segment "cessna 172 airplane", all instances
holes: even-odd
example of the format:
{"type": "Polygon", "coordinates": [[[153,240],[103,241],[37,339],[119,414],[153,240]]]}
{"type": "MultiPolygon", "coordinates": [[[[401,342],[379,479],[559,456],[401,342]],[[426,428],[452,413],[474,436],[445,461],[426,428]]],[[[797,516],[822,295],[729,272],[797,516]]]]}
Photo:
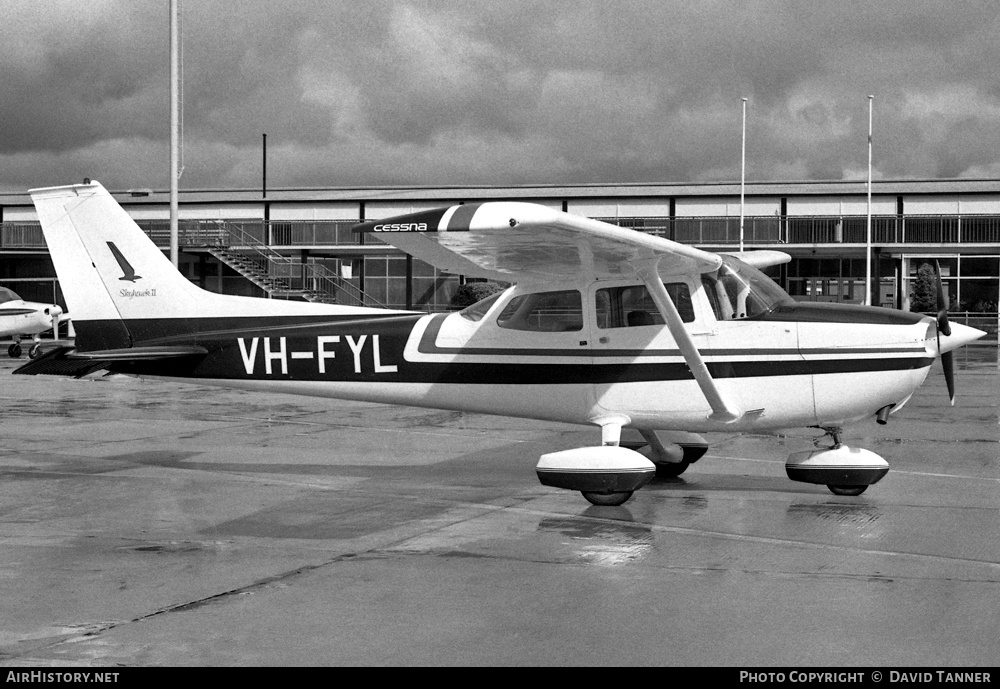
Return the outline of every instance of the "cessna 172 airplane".
{"type": "Polygon", "coordinates": [[[13,342],[8,348],[8,353],[11,358],[21,357],[22,349],[21,345],[22,335],[33,335],[33,344],[29,351],[29,356],[34,359],[41,351],[41,334],[52,329],[54,338],[58,338],[58,328],[63,316],[62,308],[58,305],[24,301],[15,293],[9,289],[0,286],[0,337],[13,337],[13,342]]]}
{"type": "Polygon", "coordinates": [[[787,253],[762,251],[722,255],[530,203],[494,202],[456,206],[363,223],[355,227],[449,273],[514,283],[513,287],[458,312],[431,314],[220,295],[203,291],[184,278],[98,182],[31,191],[76,328],[75,348],[61,347],[14,371],[81,376],[101,370],[251,390],[321,396],[585,424],[600,430],[600,444],[542,455],[535,470],[542,484],[579,491],[595,505],[620,505],[656,474],[676,477],[708,450],[702,432],[763,432],[794,427],[817,427],[831,438],[831,446],[791,454],[785,468],[790,479],[827,486],[836,494],[857,495],[886,475],[888,464],[876,454],[840,443],[844,424],[869,419],[883,423],[922,385],[934,360],[941,357],[953,398],[952,350],[985,334],[947,320],[946,309],[936,318],[881,308],[795,302],[758,268],[789,261],[787,253]],[[623,428],[642,436],[642,443],[623,442],[623,428]]]}

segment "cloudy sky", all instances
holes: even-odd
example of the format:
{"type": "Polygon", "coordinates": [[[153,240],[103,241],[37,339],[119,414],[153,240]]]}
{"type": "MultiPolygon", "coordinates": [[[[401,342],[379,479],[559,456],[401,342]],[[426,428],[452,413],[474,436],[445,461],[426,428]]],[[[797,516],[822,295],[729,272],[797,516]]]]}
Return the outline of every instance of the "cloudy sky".
{"type": "MultiPolygon", "coordinates": [[[[766,181],[864,179],[867,174],[868,94],[874,95],[874,162],[876,178],[1000,178],[1000,3],[995,0],[344,0],[181,0],[184,43],[184,188],[255,188],[261,185],[262,134],[268,134],[268,187],[637,182],[740,180],[741,98],[747,97],[747,179],[766,181]]],[[[113,189],[169,187],[169,0],[3,0],[0,4],[0,189],[11,191],[94,178],[113,189]]]]}

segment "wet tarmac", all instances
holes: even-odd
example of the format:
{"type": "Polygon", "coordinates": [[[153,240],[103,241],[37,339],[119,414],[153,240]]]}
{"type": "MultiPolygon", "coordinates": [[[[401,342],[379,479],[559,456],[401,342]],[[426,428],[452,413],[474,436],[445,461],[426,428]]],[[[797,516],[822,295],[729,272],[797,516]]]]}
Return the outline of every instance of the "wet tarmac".
{"type": "Polygon", "coordinates": [[[846,429],[844,442],[879,452],[893,467],[887,477],[860,497],[836,497],[822,487],[788,481],[783,465],[789,452],[810,448],[819,431],[805,429],[775,436],[712,435],[710,452],[678,480],[655,480],[621,508],[592,507],[577,493],[540,486],[533,469],[541,453],[596,443],[596,431],[575,426],[286,396],[273,396],[111,376],[78,380],[8,375],[19,363],[0,359],[0,393],[5,409],[0,428],[0,666],[583,665],[957,667],[996,666],[1000,651],[1000,441],[997,348],[971,347],[958,353],[957,404],[949,407],[940,368],[886,427],[868,423],[846,429]]]}

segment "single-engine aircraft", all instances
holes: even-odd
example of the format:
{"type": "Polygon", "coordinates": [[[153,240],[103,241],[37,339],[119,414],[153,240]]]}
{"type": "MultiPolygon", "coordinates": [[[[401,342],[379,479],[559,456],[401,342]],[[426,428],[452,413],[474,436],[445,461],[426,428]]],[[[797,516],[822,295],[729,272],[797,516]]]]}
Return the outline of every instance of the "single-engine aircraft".
{"type": "Polygon", "coordinates": [[[946,308],[936,318],[883,308],[795,302],[759,269],[791,260],[787,253],[766,251],[719,254],[530,203],[492,202],[462,205],[362,223],[355,226],[446,272],[513,283],[512,287],[458,312],[432,314],[221,295],[201,290],[183,276],[97,181],[30,192],[76,327],[75,346],[52,350],[14,373],[82,376],[99,370],[249,390],[299,394],[585,424],[601,429],[599,444],[542,455],[535,470],[542,484],[579,491],[594,505],[620,505],[656,474],[677,477],[708,450],[702,432],[764,432],[795,427],[817,427],[831,445],[790,455],[785,469],[790,479],[828,486],[837,495],[858,495],[886,474],[889,464],[875,453],[841,444],[842,426],[868,418],[883,423],[906,403],[940,357],[953,400],[952,350],[984,335],[981,331],[948,321],[946,308]]]}
{"type": "Polygon", "coordinates": [[[21,341],[24,335],[32,336],[33,343],[29,351],[29,357],[36,358],[41,350],[41,335],[49,330],[53,331],[53,337],[58,339],[58,327],[64,314],[60,305],[25,301],[8,288],[0,287],[0,337],[13,337],[13,342],[8,348],[8,355],[12,358],[19,358],[22,353],[21,341]]]}

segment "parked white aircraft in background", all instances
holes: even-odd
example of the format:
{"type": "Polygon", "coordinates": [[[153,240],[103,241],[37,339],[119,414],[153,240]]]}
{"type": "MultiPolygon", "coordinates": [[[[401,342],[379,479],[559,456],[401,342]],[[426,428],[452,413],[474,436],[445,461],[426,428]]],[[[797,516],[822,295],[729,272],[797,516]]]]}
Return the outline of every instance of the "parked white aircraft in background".
{"type": "Polygon", "coordinates": [[[456,206],[361,224],[357,227],[446,272],[515,283],[513,287],[457,313],[430,314],[230,296],[204,292],[181,275],[99,183],[33,190],[31,194],[76,328],[76,346],[57,349],[15,371],[81,376],[99,369],[259,391],[302,394],[586,424],[600,429],[600,445],[542,455],[536,470],[542,484],[581,491],[593,504],[621,504],[654,475],[677,476],[707,451],[702,432],[763,432],[794,427],[819,427],[832,439],[831,447],[793,453],[785,466],[790,479],[825,485],[839,495],[857,495],[889,471],[883,458],[839,443],[842,425],[868,419],[883,423],[909,400],[940,355],[952,396],[951,351],[985,334],[948,321],[946,311],[934,318],[889,309],[795,302],[757,268],[788,261],[788,254],[767,251],[720,255],[635,231],[525,203],[497,202],[456,206]],[[622,429],[638,430],[645,445],[640,452],[622,445],[622,429]]]}
{"type": "Polygon", "coordinates": [[[58,339],[58,325],[64,319],[62,309],[59,305],[24,301],[15,293],[9,289],[0,286],[0,337],[12,337],[14,341],[8,348],[8,355],[13,358],[20,357],[22,352],[21,341],[24,335],[32,336],[33,344],[29,351],[29,356],[34,359],[40,352],[41,335],[49,330],[53,331],[53,338],[58,339]]]}

